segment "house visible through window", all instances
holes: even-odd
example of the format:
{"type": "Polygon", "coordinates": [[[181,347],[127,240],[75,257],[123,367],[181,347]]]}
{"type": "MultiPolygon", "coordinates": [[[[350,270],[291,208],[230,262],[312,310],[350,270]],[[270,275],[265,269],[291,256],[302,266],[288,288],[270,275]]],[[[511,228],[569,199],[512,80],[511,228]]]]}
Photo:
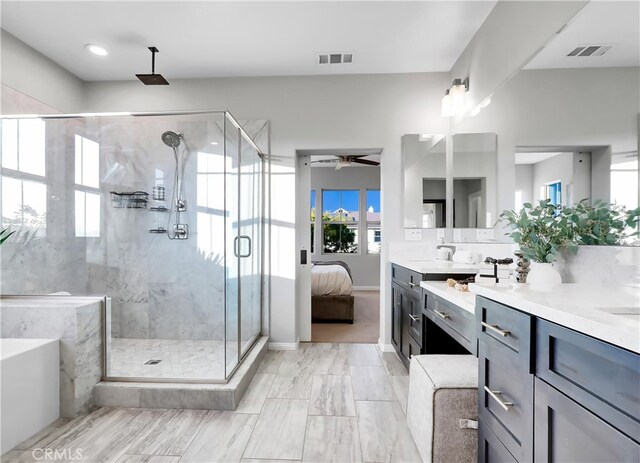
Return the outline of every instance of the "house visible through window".
{"type": "Polygon", "coordinates": [[[75,237],[99,237],[101,225],[101,194],[99,188],[100,165],[99,160],[99,143],[76,134],[75,139],[75,237]]]}
{"type": "Polygon", "coordinates": [[[323,231],[323,253],[358,253],[358,247],[359,197],[359,190],[322,190],[322,201],[323,213],[322,217],[323,231]]]}
{"type": "Polygon", "coordinates": [[[13,228],[25,227],[36,231],[36,236],[44,236],[46,231],[47,197],[45,153],[45,122],[40,119],[4,119],[2,123],[2,196],[1,206],[2,226],[13,228]]]}
{"type": "Polygon", "coordinates": [[[369,254],[379,254],[381,246],[380,213],[381,215],[380,202],[380,190],[367,190],[366,195],[366,205],[367,211],[366,215],[367,221],[367,249],[369,254]]]}

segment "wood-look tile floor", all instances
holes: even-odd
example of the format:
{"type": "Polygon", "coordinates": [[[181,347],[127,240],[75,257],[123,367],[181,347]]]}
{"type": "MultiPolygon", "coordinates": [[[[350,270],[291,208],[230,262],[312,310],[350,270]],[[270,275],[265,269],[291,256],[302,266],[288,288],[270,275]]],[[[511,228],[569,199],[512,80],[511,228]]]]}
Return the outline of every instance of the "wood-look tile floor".
{"type": "Polygon", "coordinates": [[[375,344],[332,344],[308,343],[296,351],[269,351],[237,410],[233,412],[216,411],[100,408],[87,415],[68,421],[63,419],[3,456],[1,461],[10,463],[44,461],[156,463],[199,462],[395,462],[419,462],[420,458],[405,422],[406,401],[408,385],[407,372],[395,353],[381,353],[375,344]]]}

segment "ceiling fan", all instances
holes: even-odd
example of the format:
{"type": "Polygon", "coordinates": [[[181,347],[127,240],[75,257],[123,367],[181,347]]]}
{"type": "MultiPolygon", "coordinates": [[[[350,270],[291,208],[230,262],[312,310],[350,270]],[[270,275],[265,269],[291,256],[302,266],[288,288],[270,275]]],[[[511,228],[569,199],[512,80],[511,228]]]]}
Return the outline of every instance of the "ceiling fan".
{"type": "MultiPolygon", "coordinates": [[[[335,155],[336,159],[337,157],[337,163],[334,170],[339,170],[346,166],[350,166],[352,163],[368,165],[379,166],[381,162],[365,159],[361,159],[369,155],[335,155]]],[[[318,160],[316,161],[311,161],[311,163],[335,163],[336,160],[318,160]]]]}

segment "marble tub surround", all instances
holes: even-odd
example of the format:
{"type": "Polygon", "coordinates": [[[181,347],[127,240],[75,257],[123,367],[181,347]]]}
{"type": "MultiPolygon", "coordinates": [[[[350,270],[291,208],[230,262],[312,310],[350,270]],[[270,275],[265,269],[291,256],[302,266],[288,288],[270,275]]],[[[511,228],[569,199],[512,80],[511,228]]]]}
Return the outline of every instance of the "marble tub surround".
{"type": "Polygon", "coordinates": [[[448,285],[447,282],[439,281],[422,281],[420,284],[421,287],[471,313],[475,313],[475,294],[469,291],[467,292],[460,291],[448,285]]]}
{"type": "Polygon", "coordinates": [[[94,406],[93,395],[93,388],[102,378],[102,358],[103,352],[101,326],[103,298],[93,297],[73,297],[63,296],[41,297],[19,297],[3,296],[0,300],[0,334],[2,338],[44,338],[60,340],[60,417],[74,417],[87,412],[94,406]]]}
{"type": "Polygon", "coordinates": [[[549,293],[532,292],[526,285],[518,285],[508,288],[492,287],[472,283],[469,287],[471,292],[549,321],[566,327],[636,353],[640,353],[640,285],[597,285],[582,283],[563,283],[549,293]]]}

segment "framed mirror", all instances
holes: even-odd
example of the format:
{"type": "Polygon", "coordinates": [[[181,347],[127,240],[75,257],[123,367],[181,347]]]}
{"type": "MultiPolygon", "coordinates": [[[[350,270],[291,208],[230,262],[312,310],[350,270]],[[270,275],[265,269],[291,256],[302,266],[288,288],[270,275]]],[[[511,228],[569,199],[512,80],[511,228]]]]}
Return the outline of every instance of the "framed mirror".
{"type": "Polygon", "coordinates": [[[402,145],[404,176],[404,228],[444,228],[446,224],[446,136],[442,134],[409,134],[402,137],[402,145]]]}
{"type": "Polygon", "coordinates": [[[452,139],[453,155],[453,170],[452,174],[453,186],[453,228],[492,228],[497,216],[496,192],[497,174],[497,137],[495,133],[461,133],[453,135],[452,139]]]}

